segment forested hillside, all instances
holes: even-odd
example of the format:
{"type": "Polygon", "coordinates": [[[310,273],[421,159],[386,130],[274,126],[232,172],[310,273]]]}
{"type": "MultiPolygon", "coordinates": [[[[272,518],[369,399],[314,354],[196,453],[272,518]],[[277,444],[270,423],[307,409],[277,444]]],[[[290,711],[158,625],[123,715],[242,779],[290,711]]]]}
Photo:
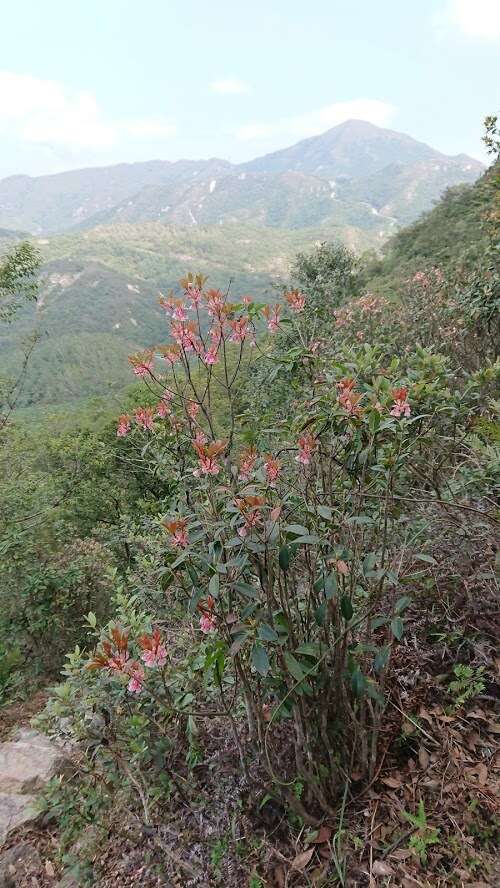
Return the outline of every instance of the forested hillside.
{"type": "MultiPolygon", "coordinates": [[[[282,230],[245,225],[178,228],[156,222],[103,226],[39,238],[35,248],[6,238],[10,258],[0,265],[0,343],[7,353],[16,337],[23,359],[0,364],[0,712],[6,732],[35,693],[45,694],[36,725],[71,751],[68,775],[48,780],[38,802],[41,820],[12,834],[38,852],[29,878],[71,885],[178,885],[276,888],[330,885],[491,886],[497,883],[498,695],[498,607],[500,306],[498,133],[491,118],[488,132],[493,164],[475,184],[453,186],[427,214],[363,257],[314,229],[282,230]],[[42,318],[49,334],[32,343],[29,336],[42,318]],[[35,414],[17,408],[46,402],[35,414]]],[[[345,173],[356,162],[342,130],[330,138],[345,173]]],[[[310,140],[301,153],[304,176],[317,175],[317,142],[310,140]]],[[[266,159],[274,176],[296,163],[292,148],[266,159]]],[[[390,164],[404,137],[392,134],[384,159],[390,164]]],[[[410,139],[411,162],[426,161],[410,139]]],[[[255,161],[246,175],[267,175],[255,161]]]]}
{"type": "Polygon", "coordinates": [[[221,160],[121,164],[109,168],[85,169],[36,178],[17,176],[0,181],[0,223],[9,227],[0,231],[0,254],[31,232],[43,263],[36,312],[21,309],[8,333],[0,333],[0,375],[16,377],[20,370],[23,352],[19,345],[36,331],[37,343],[23,381],[19,405],[32,409],[83,400],[90,395],[116,393],[127,384],[127,353],[156,344],[161,314],[155,299],[170,289],[189,266],[200,270],[216,288],[230,285],[233,299],[251,292],[260,300],[273,301],[275,288],[285,284],[295,254],[324,241],[338,240],[358,254],[371,250],[378,254],[385,241],[403,224],[428,209],[448,186],[476,179],[483,165],[464,155],[449,157],[409,137],[359,121],[348,121],[323,134],[247,164],[233,165],[221,160]],[[108,355],[108,369],[105,380],[99,370],[104,354],[108,355]]]}

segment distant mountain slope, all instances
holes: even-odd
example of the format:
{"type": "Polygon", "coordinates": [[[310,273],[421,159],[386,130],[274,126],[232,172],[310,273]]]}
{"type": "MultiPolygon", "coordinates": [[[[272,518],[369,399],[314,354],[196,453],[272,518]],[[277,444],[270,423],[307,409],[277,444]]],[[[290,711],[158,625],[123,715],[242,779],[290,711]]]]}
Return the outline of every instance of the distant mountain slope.
{"type": "Polygon", "coordinates": [[[433,266],[452,272],[471,262],[486,262],[487,248],[489,242],[485,224],[486,220],[500,220],[500,164],[490,168],[474,185],[460,185],[449,189],[433,210],[429,212],[416,222],[398,232],[385,244],[383,257],[374,263],[368,273],[368,287],[378,292],[397,294],[415,271],[433,266]]]}
{"type": "Polygon", "coordinates": [[[386,237],[390,227],[385,221],[371,218],[379,214],[389,219],[395,225],[411,221],[432,205],[448,185],[475,180],[483,168],[480,163],[464,155],[449,157],[408,136],[361,121],[347,121],[321,135],[306,139],[293,146],[236,166],[224,160],[190,161],[155,161],[76,171],[35,178],[16,176],[0,181],[0,225],[12,229],[19,228],[41,235],[122,222],[160,221],[184,225],[224,224],[238,222],[285,228],[298,228],[319,225],[354,226],[369,232],[377,228],[378,237],[386,237]]]}
{"type": "Polygon", "coordinates": [[[37,309],[28,306],[19,312],[14,324],[0,331],[0,376],[16,376],[22,360],[20,344],[36,328],[41,335],[29,364],[21,405],[31,406],[68,401],[94,393],[115,391],[132,380],[126,356],[142,347],[166,340],[168,327],[164,313],[156,301],[160,291],[167,292],[189,269],[209,275],[210,286],[226,288],[230,282],[234,298],[249,294],[265,301],[276,298],[273,286],[286,279],[290,263],[299,250],[307,249],[322,236],[336,238],[342,235],[354,249],[371,245],[356,228],[284,230],[241,225],[180,227],[147,222],[134,225],[122,224],[36,239],[44,261],[37,309]]]}
{"type": "Polygon", "coordinates": [[[406,135],[359,120],[349,120],[320,135],[303,140],[288,148],[268,154],[242,165],[242,169],[251,172],[278,173],[293,170],[327,178],[339,176],[353,178],[369,176],[395,163],[409,165],[428,162],[453,164],[467,173],[467,166],[471,165],[477,176],[483,168],[482,164],[464,155],[451,158],[406,135]]]}
{"type": "Polygon", "coordinates": [[[156,160],[147,162],[77,170],[39,177],[12,176],[0,181],[0,226],[25,229],[35,234],[50,233],[71,228],[89,217],[113,207],[122,201],[134,195],[144,187],[150,185],[172,185],[180,181],[192,181],[198,174],[218,174],[231,167],[228,162],[221,160],[194,161],[184,160],[173,162],[156,160]]]}
{"type": "Polygon", "coordinates": [[[386,233],[384,220],[374,220],[372,208],[347,192],[343,199],[329,182],[318,177],[296,172],[274,174],[241,172],[215,177],[198,177],[195,183],[145,187],[135,195],[112,208],[88,219],[78,227],[82,229],[92,228],[99,224],[134,223],[154,220],[186,226],[237,223],[294,229],[322,225],[353,226],[367,232],[382,230],[386,233]]]}

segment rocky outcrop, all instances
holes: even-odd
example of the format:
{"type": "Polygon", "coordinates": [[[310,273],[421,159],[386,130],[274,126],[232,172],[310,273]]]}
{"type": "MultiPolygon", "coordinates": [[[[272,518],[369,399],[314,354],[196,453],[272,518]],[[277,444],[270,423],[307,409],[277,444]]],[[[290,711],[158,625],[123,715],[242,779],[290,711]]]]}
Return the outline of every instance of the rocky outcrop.
{"type": "Polygon", "coordinates": [[[36,792],[44,787],[51,778],[63,772],[67,766],[68,758],[64,751],[45,736],[34,730],[21,730],[14,739],[0,744],[0,847],[10,831],[21,825],[36,819],[37,815],[34,805],[36,792]]]}

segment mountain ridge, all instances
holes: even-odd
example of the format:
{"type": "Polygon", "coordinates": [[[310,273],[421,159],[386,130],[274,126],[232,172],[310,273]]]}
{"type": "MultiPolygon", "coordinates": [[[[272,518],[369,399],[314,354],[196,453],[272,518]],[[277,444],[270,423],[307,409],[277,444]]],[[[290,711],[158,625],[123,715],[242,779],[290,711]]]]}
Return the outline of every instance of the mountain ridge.
{"type": "Polygon", "coordinates": [[[482,164],[464,154],[450,157],[409,136],[359,120],[349,120],[318,135],[301,140],[293,145],[240,164],[221,159],[164,161],[157,160],[84,168],[37,177],[13,176],[0,180],[0,227],[25,230],[37,235],[62,233],[68,230],[120,222],[120,215],[132,222],[159,219],[180,224],[220,224],[255,221],[275,227],[290,227],[290,214],[285,201],[293,202],[295,217],[291,227],[302,227],[345,220],[350,225],[361,215],[361,226],[371,227],[369,216],[362,208],[351,207],[357,191],[353,184],[356,180],[385,176],[387,188],[391,181],[391,167],[396,161],[406,168],[405,180],[410,180],[414,168],[417,179],[422,164],[444,168],[438,181],[423,196],[417,191],[407,199],[402,218],[393,212],[396,222],[408,222],[418,217],[450,185],[473,180],[484,169],[482,164]],[[298,173],[319,180],[321,184],[279,178],[290,173],[298,173]],[[220,194],[220,181],[224,181],[225,199],[220,194]],[[285,205],[280,207],[280,188],[285,205]]]}

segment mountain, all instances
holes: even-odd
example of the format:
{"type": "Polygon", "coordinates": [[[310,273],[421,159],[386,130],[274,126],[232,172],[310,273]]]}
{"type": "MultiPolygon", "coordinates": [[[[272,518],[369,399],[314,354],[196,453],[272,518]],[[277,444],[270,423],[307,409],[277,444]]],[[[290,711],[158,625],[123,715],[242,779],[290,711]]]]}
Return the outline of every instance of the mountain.
{"type": "Polygon", "coordinates": [[[352,120],[341,124],[318,136],[303,140],[293,146],[238,165],[214,158],[206,161],[156,161],[79,170],[41,177],[14,176],[0,181],[0,225],[41,235],[124,222],[160,221],[182,225],[244,223],[293,228],[321,225],[352,225],[385,238],[389,227],[371,217],[379,215],[386,217],[395,225],[415,219],[433,203],[449,185],[475,180],[483,168],[479,162],[464,155],[449,157],[408,136],[361,121],[352,120]]]}
{"type": "Polygon", "coordinates": [[[210,286],[225,288],[231,282],[231,293],[236,299],[250,293],[262,301],[276,300],[275,287],[285,280],[291,263],[297,252],[308,248],[323,237],[343,238],[357,251],[369,245],[358,229],[341,227],[329,229],[312,228],[291,230],[234,224],[230,226],[171,226],[156,222],[146,222],[139,224],[121,224],[35,239],[44,261],[37,306],[28,305],[19,312],[14,323],[0,329],[0,377],[16,378],[21,368],[23,352],[21,345],[36,328],[39,340],[31,356],[20,402],[21,406],[39,406],[73,401],[91,394],[111,395],[132,380],[126,355],[166,339],[168,326],[157,300],[159,293],[168,291],[189,269],[209,275],[210,286]]]}
{"type": "Polygon", "coordinates": [[[275,299],[275,288],[285,280],[295,254],[325,240],[340,240],[359,254],[369,248],[377,252],[399,227],[428,211],[450,185],[474,181],[483,166],[465,155],[450,158],[409,137],[359,121],[349,121],[323,134],[239,166],[215,158],[204,161],[156,161],[80,170],[40,177],[16,176],[0,181],[0,255],[30,231],[42,255],[43,265],[38,304],[19,313],[13,325],[0,332],[0,376],[16,376],[22,361],[22,344],[36,326],[41,336],[31,357],[21,404],[34,406],[71,401],[93,393],[112,394],[131,379],[126,355],[162,339],[167,329],[157,299],[159,291],[165,292],[189,270],[209,275],[210,285],[225,288],[230,280],[235,297],[250,293],[263,301],[275,299]]]}
{"type": "Polygon", "coordinates": [[[242,165],[242,169],[252,172],[278,173],[291,170],[318,176],[325,179],[336,177],[356,178],[372,175],[395,163],[407,166],[422,163],[446,163],[459,167],[465,174],[475,171],[476,177],[483,168],[483,164],[464,155],[449,157],[406,135],[359,120],[349,120],[320,135],[303,140],[292,146],[263,156],[242,165]]]}
{"type": "Polygon", "coordinates": [[[51,233],[68,229],[95,215],[112,208],[124,200],[131,198],[144,187],[174,185],[179,182],[189,182],[202,173],[215,175],[232,166],[227,162],[215,159],[204,161],[183,160],[174,162],[156,160],[142,163],[120,164],[108,167],[82,169],[38,177],[19,175],[0,180],[0,225],[9,228],[20,228],[34,234],[51,233]]]}

